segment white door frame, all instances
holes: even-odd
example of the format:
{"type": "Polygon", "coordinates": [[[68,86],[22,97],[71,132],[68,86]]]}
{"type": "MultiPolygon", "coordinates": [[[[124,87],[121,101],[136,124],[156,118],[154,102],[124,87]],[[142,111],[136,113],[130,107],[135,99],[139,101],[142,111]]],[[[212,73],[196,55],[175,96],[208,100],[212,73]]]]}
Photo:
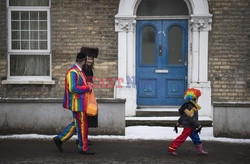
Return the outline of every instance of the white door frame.
{"type": "MultiPolygon", "coordinates": [[[[207,0],[184,0],[188,7],[190,16],[189,21],[189,39],[188,44],[189,48],[188,55],[188,87],[194,87],[199,89],[202,91],[202,95],[198,102],[202,106],[203,110],[201,110],[200,115],[212,117],[211,92],[211,85],[209,80],[208,82],[208,31],[211,31],[212,16],[209,12],[209,9],[207,0]]],[[[136,15],[137,8],[142,0],[120,0],[118,13],[115,17],[115,29],[118,33],[118,77],[124,80],[123,84],[119,84],[119,87],[115,86],[114,93],[115,98],[126,98],[126,116],[134,116],[137,108],[136,99],[137,97],[136,86],[132,85],[128,85],[128,81],[130,82],[135,79],[136,73],[135,75],[136,63],[136,58],[135,35],[136,15]],[[128,78],[131,80],[126,80],[128,78]]]]}

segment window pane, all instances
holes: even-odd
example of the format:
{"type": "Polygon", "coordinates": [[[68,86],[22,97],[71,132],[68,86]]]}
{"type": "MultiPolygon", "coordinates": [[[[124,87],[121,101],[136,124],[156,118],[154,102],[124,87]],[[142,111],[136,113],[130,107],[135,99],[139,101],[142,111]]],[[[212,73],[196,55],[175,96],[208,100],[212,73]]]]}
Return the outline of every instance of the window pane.
{"type": "Polygon", "coordinates": [[[154,64],[155,62],[155,31],[153,27],[148,26],[143,29],[142,36],[142,64],[154,64]]]}
{"type": "Polygon", "coordinates": [[[182,64],[182,31],[180,27],[176,26],[175,27],[171,27],[171,29],[169,31],[169,37],[168,54],[168,64],[182,64]]]}
{"type": "Polygon", "coordinates": [[[38,21],[31,21],[30,24],[30,29],[33,30],[38,30],[38,21]]]}
{"type": "Polygon", "coordinates": [[[30,34],[30,39],[33,40],[38,40],[38,31],[31,31],[30,34]]]}
{"type": "Polygon", "coordinates": [[[30,49],[36,50],[37,48],[38,50],[38,41],[30,41],[30,49]]]}
{"type": "Polygon", "coordinates": [[[21,20],[29,20],[29,12],[21,12],[21,20]]]}
{"type": "Polygon", "coordinates": [[[43,22],[45,21],[41,22],[40,20],[39,26],[39,30],[47,30],[47,22],[43,22]]]}
{"type": "Polygon", "coordinates": [[[20,32],[18,31],[12,31],[12,39],[16,39],[14,40],[19,39],[20,39],[20,32]]]}
{"type": "Polygon", "coordinates": [[[9,5],[12,6],[49,6],[49,0],[9,0],[9,5]]]}
{"type": "Polygon", "coordinates": [[[12,49],[20,49],[20,41],[12,41],[12,49]]]}
{"type": "Polygon", "coordinates": [[[20,25],[19,21],[13,21],[12,20],[11,25],[12,30],[19,30],[20,29],[20,25]]]}
{"type": "Polygon", "coordinates": [[[19,12],[17,11],[12,11],[11,14],[11,19],[14,20],[19,20],[20,19],[19,16],[19,12]]]}
{"type": "Polygon", "coordinates": [[[47,49],[47,41],[40,41],[40,49],[47,49]]]}
{"type": "Polygon", "coordinates": [[[29,32],[27,31],[21,31],[21,39],[24,40],[28,40],[29,38],[29,32]]]}
{"type": "Polygon", "coordinates": [[[39,12],[39,20],[47,20],[47,12],[45,11],[41,12],[39,12]]]}
{"type": "Polygon", "coordinates": [[[30,12],[30,19],[33,20],[38,20],[38,12],[30,12]]]}
{"type": "Polygon", "coordinates": [[[40,41],[41,40],[46,40],[47,38],[47,32],[46,31],[43,31],[39,32],[40,41]]]}
{"type": "Polygon", "coordinates": [[[29,22],[27,21],[22,21],[21,24],[21,29],[24,30],[29,30],[29,22]]]}
{"type": "Polygon", "coordinates": [[[21,41],[21,49],[29,49],[29,42],[27,41],[21,41]]]}
{"type": "Polygon", "coordinates": [[[188,9],[186,3],[182,0],[142,0],[138,7],[137,14],[139,16],[156,16],[173,15],[189,15],[188,13],[188,9]]]}
{"type": "Polygon", "coordinates": [[[49,76],[50,74],[50,59],[49,55],[10,55],[10,75],[13,76],[49,76]]]}

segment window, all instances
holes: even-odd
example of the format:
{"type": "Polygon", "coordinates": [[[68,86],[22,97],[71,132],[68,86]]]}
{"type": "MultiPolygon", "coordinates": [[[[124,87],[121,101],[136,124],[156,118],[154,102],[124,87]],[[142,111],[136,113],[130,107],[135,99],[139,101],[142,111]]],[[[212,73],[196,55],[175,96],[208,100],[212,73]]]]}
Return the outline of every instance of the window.
{"type": "Polygon", "coordinates": [[[142,38],[142,63],[145,64],[155,64],[155,36],[156,38],[155,34],[155,31],[153,27],[149,26],[148,26],[143,29],[142,38]]]}
{"type": "Polygon", "coordinates": [[[8,10],[8,80],[35,81],[47,81],[52,79],[51,72],[51,60],[50,37],[50,0],[7,0],[8,10]]]}
{"type": "Polygon", "coordinates": [[[137,16],[157,16],[174,15],[189,15],[188,10],[186,3],[182,0],[144,0],[139,4],[137,12],[137,16]]]}
{"type": "Polygon", "coordinates": [[[181,27],[175,26],[174,26],[170,28],[169,33],[169,42],[167,48],[168,46],[168,64],[171,65],[181,65],[182,63],[182,58],[183,42],[182,44],[183,38],[183,33],[181,27]]]}

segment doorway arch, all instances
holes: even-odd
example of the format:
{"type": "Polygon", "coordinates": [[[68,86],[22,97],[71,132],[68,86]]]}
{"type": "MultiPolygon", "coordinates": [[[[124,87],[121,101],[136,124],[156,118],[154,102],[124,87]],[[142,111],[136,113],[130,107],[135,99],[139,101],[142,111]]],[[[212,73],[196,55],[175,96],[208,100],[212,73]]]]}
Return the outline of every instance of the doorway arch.
{"type": "MultiPolygon", "coordinates": [[[[201,90],[203,94],[200,99],[199,102],[204,109],[200,114],[201,115],[212,117],[211,112],[212,107],[211,104],[211,85],[209,80],[208,82],[208,32],[211,30],[212,16],[209,12],[209,8],[207,0],[184,0],[188,8],[189,12],[188,29],[189,29],[188,48],[189,46],[188,55],[188,87],[193,87],[197,88],[201,90]]],[[[136,13],[138,7],[142,0],[120,0],[118,13],[115,17],[115,29],[118,34],[118,78],[124,79],[124,83],[123,83],[121,88],[115,87],[114,92],[114,96],[117,98],[126,98],[126,116],[134,116],[136,111],[137,106],[136,101],[137,96],[136,85],[127,85],[132,82],[135,83],[136,69],[135,64],[136,66],[135,54],[136,56],[136,47],[135,42],[136,36],[135,32],[136,18],[137,18],[136,13]]]]}

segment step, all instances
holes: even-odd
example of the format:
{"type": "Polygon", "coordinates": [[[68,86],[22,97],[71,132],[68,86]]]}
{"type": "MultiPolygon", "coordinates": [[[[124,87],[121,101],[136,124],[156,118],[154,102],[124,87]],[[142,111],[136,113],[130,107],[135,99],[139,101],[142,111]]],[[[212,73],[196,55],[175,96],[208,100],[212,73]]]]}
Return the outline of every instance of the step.
{"type": "Polygon", "coordinates": [[[179,116],[178,109],[177,107],[173,107],[171,108],[149,108],[137,109],[136,112],[136,116],[139,117],[148,117],[153,116],[157,117],[162,116],[160,117],[171,116],[179,116]]]}
{"type": "MultiPolygon", "coordinates": [[[[126,122],[126,127],[129,126],[139,126],[143,125],[148,126],[174,126],[179,118],[180,117],[174,116],[168,116],[166,117],[127,117],[125,118],[126,122]]],[[[199,117],[199,121],[202,126],[207,127],[211,127],[212,125],[212,119],[209,117],[208,117],[202,116],[204,117],[199,117]]]]}

